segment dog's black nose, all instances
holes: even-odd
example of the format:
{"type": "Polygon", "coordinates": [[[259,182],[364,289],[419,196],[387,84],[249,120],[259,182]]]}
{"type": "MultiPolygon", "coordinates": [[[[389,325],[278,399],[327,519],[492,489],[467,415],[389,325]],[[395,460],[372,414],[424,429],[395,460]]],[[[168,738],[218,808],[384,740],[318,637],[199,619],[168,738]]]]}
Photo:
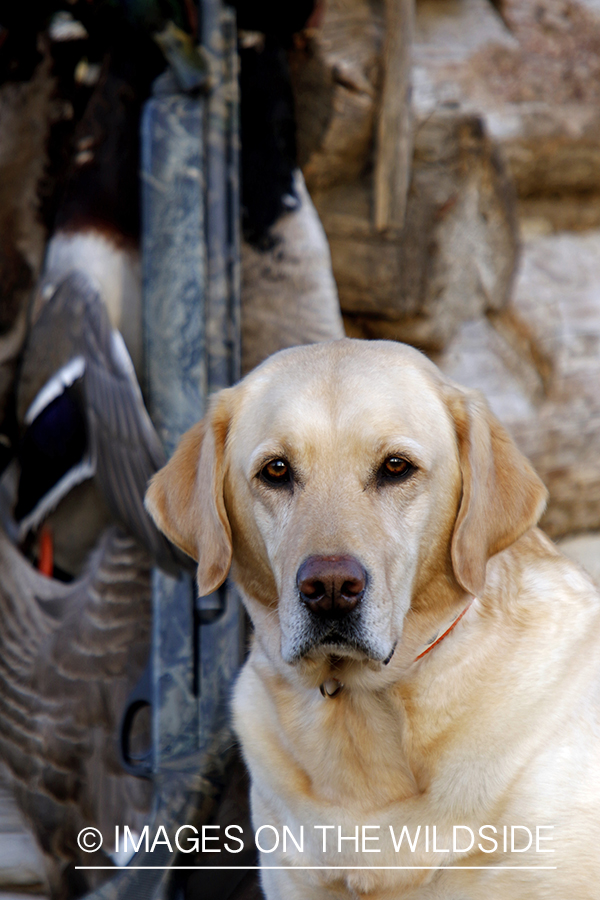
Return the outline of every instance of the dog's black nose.
{"type": "Polygon", "coordinates": [[[354,609],[364,594],[367,582],[367,573],[361,563],[352,556],[314,556],[304,560],[297,573],[297,585],[301,598],[312,612],[320,616],[330,618],[341,618],[354,609]]]}

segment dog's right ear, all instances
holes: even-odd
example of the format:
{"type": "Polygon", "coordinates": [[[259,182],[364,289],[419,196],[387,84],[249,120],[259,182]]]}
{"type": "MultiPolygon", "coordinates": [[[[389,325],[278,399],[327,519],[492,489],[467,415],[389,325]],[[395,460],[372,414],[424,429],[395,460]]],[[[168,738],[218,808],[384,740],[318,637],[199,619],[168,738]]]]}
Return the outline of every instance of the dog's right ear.
{"type": "Polygon", "coordinates": [[[173,543],[198,562],[198,587],[201,597],[210,594],[224,582],[231,564],[232,550],[231,530],[225,507],[223,490],[225,445],[230,416],[222,393],[205,418],[184,434],[171,459],[151,480],[144,504],[157,525],[173,543]]]}

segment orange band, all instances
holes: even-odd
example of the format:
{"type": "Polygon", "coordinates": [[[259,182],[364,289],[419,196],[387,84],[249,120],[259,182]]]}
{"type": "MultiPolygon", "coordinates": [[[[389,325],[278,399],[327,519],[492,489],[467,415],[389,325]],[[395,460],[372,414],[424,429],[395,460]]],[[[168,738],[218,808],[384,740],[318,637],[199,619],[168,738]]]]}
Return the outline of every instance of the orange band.
{"type": "Polygon", "coordinates": [[[40,573],[48,577],[52,577],[54,569],[54,558],[53,536],[48,526],[44,525],[40,528],[39,541],[39,548],[38,569],[40,573]]]}
{"type": "Polygon", "coordinates": [[[415,658],[415,662],[420,659],[429,652],[446,637],[457,624],[469,609],[474,599],[472,599],[449,627],[441,636],[434,641],[421,653],[415,658]]]}

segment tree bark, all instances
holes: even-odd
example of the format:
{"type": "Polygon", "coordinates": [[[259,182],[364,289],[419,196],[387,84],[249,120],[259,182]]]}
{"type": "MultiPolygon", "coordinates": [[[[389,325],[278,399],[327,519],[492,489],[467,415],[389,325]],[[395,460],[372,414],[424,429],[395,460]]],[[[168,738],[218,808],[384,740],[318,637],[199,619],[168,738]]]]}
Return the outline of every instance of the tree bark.
{"type": "Polygon", "coordinates": [[[376,230],[401,229],[404,224],[412,156],[412,120],[410,94],[411,74],[411,48],[414,24],[414,0],[386,0],[386,34],[384,50],[383,84],[378,121],[376,158],[374,176],[374,206],[376,230]]]}

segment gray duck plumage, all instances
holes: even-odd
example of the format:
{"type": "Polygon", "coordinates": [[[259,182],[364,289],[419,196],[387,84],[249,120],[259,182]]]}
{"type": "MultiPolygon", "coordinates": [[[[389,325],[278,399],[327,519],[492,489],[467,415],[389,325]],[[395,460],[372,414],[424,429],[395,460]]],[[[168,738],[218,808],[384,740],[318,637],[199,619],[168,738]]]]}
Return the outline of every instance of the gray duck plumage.
{"type": "MultiPolygon", "coordinates": [[[[159,533],[142,505],[148,480],[166,461],[164,450],[144,405],[134,368],[120,333],[112,327],[103,298],[93,279],[76,269],[63,276],[45,300],[32,327],[26,345],[17,388],[17,418],[23,429],[19,452],[20,474],[16,512],[22,537],[45,519],[75,486],[90,479],[113,516],[148,549],[156,565],[172,573],[193,564],[159,533]]],[[[99,531],[105,520],[98,520],[99,531]]]]}
{"type": "Polygon", "coordinates": [[[105,865],[111,862],[104,854],[81,854],[75,838],[83,826],[96,826],[105,834],[107,847],[115,824],[127,823],[138,830],[149,810],[150,784],[126,774],[120,764],[117,745],[118,726],[127,697],[143,669],[148,651],[150,626],[150,557],[131,536],[114,526],[105,532],[81,576],[68,585],[39,574],[0,528],[0,761],[8,772],[18,800],[43,850],[52,895],[55,900],[79,895],[95,883],[74,868],[75,864],[105,865]]]}

